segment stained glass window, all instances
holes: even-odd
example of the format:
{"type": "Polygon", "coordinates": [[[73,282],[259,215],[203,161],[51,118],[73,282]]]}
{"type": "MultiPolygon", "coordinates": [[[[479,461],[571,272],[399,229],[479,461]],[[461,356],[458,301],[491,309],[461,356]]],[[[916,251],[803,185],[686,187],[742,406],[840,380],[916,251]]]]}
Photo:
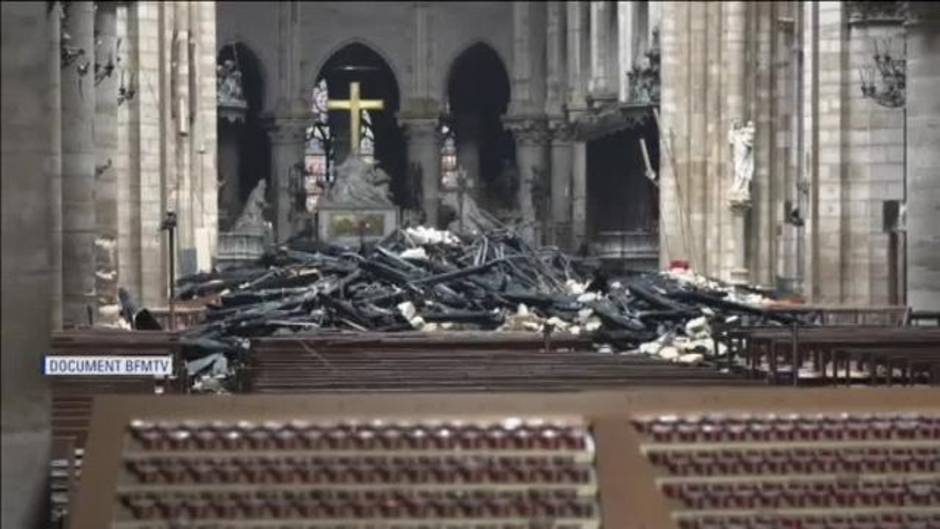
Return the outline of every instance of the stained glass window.
{"type": "Polygon", "coordinates": [[[361,110],[361,118],[360,122],[361,131],[359,145],[359,153],[361,158],[368,163],[374,163],[375,151],[375,140],[372,122],[369,112],[366,110],[361,110]]]}
{"type": "Polygon", "coordinates": [[[441,171],[442,183],[445,188],[455,188],[457,184],[458,169],[457,160],[456,138],[452,127],[446,123],[442,123],[440,127],[440,133],[443,139],[441,147],[441,171]]]}
{"type": "Polygon", "coordinates": [[[312,112],[315,123],[307,129],[304,165],[305,170],[304,185],[307,194],[306,205],[307,212],[312,212],[316,207],[317,200],[325,187],[332,181],[333,173],[333,165],[331,144],[332,140],[327,107],[328,95],[326,80],[322,78],[314,87],[312,93],[312,112]]]}

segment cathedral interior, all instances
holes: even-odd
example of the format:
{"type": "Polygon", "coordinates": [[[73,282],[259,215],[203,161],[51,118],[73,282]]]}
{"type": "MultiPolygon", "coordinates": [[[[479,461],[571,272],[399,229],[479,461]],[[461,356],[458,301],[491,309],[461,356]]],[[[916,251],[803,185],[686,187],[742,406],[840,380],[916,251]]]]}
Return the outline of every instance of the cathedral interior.
{"type": "Polygon", "coordinates": [[[933,2],[774,1],[320,2],[12,1],[2,3],[2,524],[4,528],[582,528],[940,528],[940,96],[940,4],[933,2]]]}

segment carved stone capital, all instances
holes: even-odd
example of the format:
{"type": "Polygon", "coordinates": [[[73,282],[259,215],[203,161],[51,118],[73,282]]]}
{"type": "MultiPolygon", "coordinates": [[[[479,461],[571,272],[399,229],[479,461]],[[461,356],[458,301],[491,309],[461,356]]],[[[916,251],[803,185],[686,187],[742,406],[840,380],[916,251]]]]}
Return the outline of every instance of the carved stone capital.
{"type": "Polygon", "coordinates": [[[303,144],[306,139],[306,134],[307,128],[311,125],[311,121],[298,118],[268,117],[263,120],[264,127],[273,145],[286,144],[303,144]]]}
{"type": "Polygon", "coordinates": [[[432,142],[439,143],[443,140],[439,127],[439,120],[435,117],[399,117],[398,122],[403,132],[406,142],[432,142]]]}
{"type": "Polygon", "coordinates": [[[533,117],[510,117],[503,120],[504,127],[512,133],[517,143],[522,144],[536,145],[549,143],[551,137],[548,125],[545,119],[533,117]]]}
{"type": "Polygon", "coordinates": [[[548,128],[552,143],[567,143],[573,141],[575,134],[574,135],[575,130],[573,124],[561,119],[557,120],[550,120],[548,123],[548,128]]]}

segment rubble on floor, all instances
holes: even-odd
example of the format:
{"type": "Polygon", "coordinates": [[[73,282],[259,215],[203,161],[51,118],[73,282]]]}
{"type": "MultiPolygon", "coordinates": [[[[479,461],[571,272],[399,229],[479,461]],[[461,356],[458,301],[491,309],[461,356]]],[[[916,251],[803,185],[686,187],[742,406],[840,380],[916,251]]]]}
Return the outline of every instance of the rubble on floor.
{"type": "Polygon", "coordinates": [[[750,290],[734,287],[684,271],[637,274],[610,280],[600,271],[552,247],[532,248],[510,229],[493,230],[474,236],[459,236],[450,232],[421,227],[399,230],[381,242],[356,249],[300,240],[271,250],[254,264],[181,278],[177,283],[178,300],[209,298],[205,323],[184,331],[181,336],[191,376],[209,387],[248,349],[244,339],[266,336],[300,336],[327,331],[376,332],[474,330],[588,335],[604,350],[646,354],[677,362],[697,363],[723,355],[723,350],[715,351],[710,332],[712,322],[763,323],[785,319],[761,308],[768,300],[750,290]],[[225,365],[215,356],[220,354],[229,356],[225,365]]]}

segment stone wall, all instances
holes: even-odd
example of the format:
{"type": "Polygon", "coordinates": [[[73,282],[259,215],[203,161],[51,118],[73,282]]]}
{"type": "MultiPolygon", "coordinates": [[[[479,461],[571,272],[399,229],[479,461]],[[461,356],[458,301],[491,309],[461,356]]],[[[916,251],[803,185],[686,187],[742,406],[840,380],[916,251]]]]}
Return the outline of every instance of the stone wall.
{"type": "Polygon", "coordinates": [[[160,225],[166,211],[175,211],[178,217],[176,274],[209,269],[215,252],[217,207],[216,158],[215,5],[211,2],[177,3],[135,2],[119,8],[118,34],[125,35],[122,59],[126,61],[126,83],[135,89],[135,96],[119,106],[118,160],[117,167],[119,202],[119,282],[146,305],[161,306],[166,303],[168,267],[168,240],[160,225]]]}
{"type": "Polygon", "coordinates": [[[2,121],[2,209],[0,213],[2,220],[2,326],[0,330],[2,369],[2,527],[36,527],[40,522],[49,444],[49,404],[46,386],[40,371],[42,358],[48,347],[52,315],[53,286],[52,217],[48,214],[59,151],[55,148],[51,124],[57,105],[49,95],[50,74],[58,70],[58,40],[49,37],[58,31],[59,10],[48,8],[45,2],[3,2],[2,7],[2,121]]]}
{"type": "MultiPolygon", "coordinates": [[[[732,233],[723,193],[731,177],[727,133],[733,118],[755,121],[755,171],[752,187],[752,205],[747,214],[744,258],[750,282],[770,286],[796,284],[807,298],[822,303],[881,305],[904,298],[892,299],[891,292],[903,286],[903,278],[889,276],[895,268],[888,250],[894,243],[903,255],[903,240],[893,243],[884,228],[883,202],[905,200],[905,110],[883,107],[861,94],[858,69],[872,63],[872,40],[894,37],[895,52],[903,55],[904,29],[898,22],[856,23],[841,2],[665,3],[663,17],[663,89],[661,130],[662,264],[682,258],[704,274],[729,278],[739,247],[738,237],[732,233]],[[799,228],[784,219],[796,207],[805,225],[799,228]]],[[[908,138],[914,127],[908,118],[908,138]]]]}

